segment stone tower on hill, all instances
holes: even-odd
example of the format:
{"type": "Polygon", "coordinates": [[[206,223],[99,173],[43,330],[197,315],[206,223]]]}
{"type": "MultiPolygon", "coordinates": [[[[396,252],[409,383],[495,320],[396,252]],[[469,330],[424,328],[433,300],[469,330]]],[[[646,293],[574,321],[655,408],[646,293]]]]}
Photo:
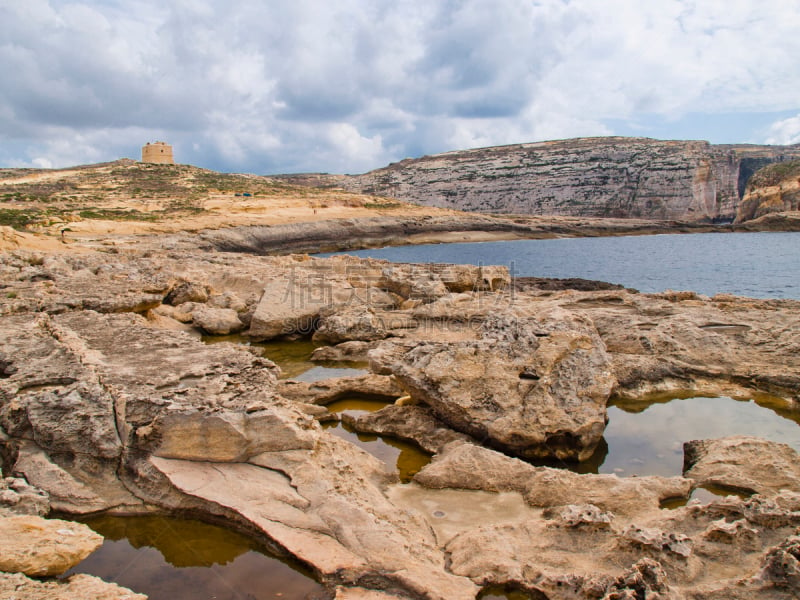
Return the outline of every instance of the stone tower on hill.
{"type": "Polygon", "coordinates": [[[157,141],[153,143],[148,143],[142,147],[142,162],[146,163],[169,164],[174,164],[173,153],[172,146],[161,141],[157,141]]]}

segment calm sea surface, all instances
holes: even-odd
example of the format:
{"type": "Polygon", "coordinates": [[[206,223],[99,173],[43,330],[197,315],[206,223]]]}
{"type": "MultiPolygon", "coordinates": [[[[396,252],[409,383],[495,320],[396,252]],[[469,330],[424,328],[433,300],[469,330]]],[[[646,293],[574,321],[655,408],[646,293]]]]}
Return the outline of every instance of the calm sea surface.
{"type": "Polygon", "coordinates": [[[394,262],[431,262],[509,266],[515,276],[566,278],[576,277],[617,283],[646,292],[658,292],[666,290],[689,290],[708,295],[724,293],[764,298],[800,298],[800,233],[711,233],[597,238],[565,238],[561,239],[407,246],[348,252],[353,255],[388,259],[394,262]]]}

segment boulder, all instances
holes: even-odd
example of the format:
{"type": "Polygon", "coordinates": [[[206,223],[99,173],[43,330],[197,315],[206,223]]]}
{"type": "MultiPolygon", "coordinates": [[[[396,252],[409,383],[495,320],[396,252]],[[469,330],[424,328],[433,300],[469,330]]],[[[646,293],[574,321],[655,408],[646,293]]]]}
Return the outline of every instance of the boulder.
{"type": "Polygon", "coordinates": [[[800,492],[800,457],[796,451],[788,445],[748,436],[734,436],[725,438],[708,440],[696,440],[684,443],[684,475],[702,486],[717,486],[728,489],[773,496],[784,490],[794,492],[800,492]]]}
{"type": "Polygon", "coordinates": [[[580,461],[592,455],[602,436],[606,421],[606,404],[615,382],[604,344],[588,319],[557,309],[548,313],[534,316],[517,316],[511,313],[492,315],[481,325],[481,340],[450,343],[426,342],[410,345],[386,343],[369,353],[375,370],[393,373],[414,399],[431,407],[435,415],[452,428],[513,454],[528,458],[545,457],[580,461]]]}
{"type": "Polygon", "coordinates": [[[164,302],[173,306],[178,306],[184,303],[189,302],[204,303],[208,301],[209,297],[208,287],[203,284],[195,282],[182,282],[177,285],[169,292],[164,300],[164,302]]]}
{"type": "Polygon", "coordinates": [[[336,344],[349,341],[358,341],[369,342],[379,340],[387,337],[389,333],[380,315],[376,314],[375,310],[367,306],[355,306],[340,310],[327,310],[322,312],[318,321],[318,327],[313,336],[313,340],[319,343],[336,344]]]}
{"type": "Polygon", "coordinates": [[[211,335],[227,335],[232,333],[236,333],[244,329],[244,324],[239,318],[238,314],[235,310],[228,308],[215,308],[201,307],[194,310],[191,314],[194,325],[211,335]]]}
{"type": "Polygon", "coordinates": [[[83,524],[55,519],[45,519],[32,515],[17,515],[15,516],[0,517],[0,571],[19,573],[38,577],[60,575],[80,562],[99,547],[104,539],[83,524]]]}
{"type": "Polygon", "coordinates": [[[262,296],[252,316],[248,335],[255,340],[267,340],[291,334],[310,334],[315,331],[320,311],[335,304],[345,304],[358,301],[363,291],[355,288],[344,279],[308,269],[294,268],[284,276],[273,278],[265,284],[262,296]]]}

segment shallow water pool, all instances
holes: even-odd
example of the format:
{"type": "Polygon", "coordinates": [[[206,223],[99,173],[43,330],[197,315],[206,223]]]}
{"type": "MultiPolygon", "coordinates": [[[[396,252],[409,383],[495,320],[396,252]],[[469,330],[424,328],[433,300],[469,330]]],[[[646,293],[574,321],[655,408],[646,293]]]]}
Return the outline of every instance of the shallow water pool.
{"type": "Polygon", "coordinates": [[[295,563],[273,556],[266,548],[244,535],[226,528],[195,520],[164,516],[99,516],[82,521],[106,538],[102,546],[81,563],[65,574],[88,573],[148,595],[151,600],[264,600],[270,599],[295,600],[323,597],[324,588],[312,578],[310,571],[295,563]]]}
{"type": "Polygon", "coordinates": [[[604,434],[604,442],[592,458],[581,466],[582,472],[616,473],[623,476],[640,475],[680,476],[683,466],[683,443],[691,440],[717,438],[735,435],[750,435],[788,444],[800,452],[800,412],[791,410],[779,399],[765,395],[757,395],[748,400],[738,400],[728,397],[683,397],[668,396],[654,397],[649,400],[632,402],[620,401],[612,402],[608,409],[609,421],[604,434]]]}
{"type": "MultiPolygon", "coordinates": [[[[360,447],[381,460],[391,467],[396,468],[401,482],[406,483],[410,481],[417,472],[430,462],[431,456],[415,444],[388,437],[370,434],[364,434],[356,431],[346,423],[337,421],[326,423],[322,426],[331,433],[360,447]]],[[[376,411],[388,405],[388,402],[356,398],[346,398],[331,403],[327,407],[330,412],[337,413],[347,413],[353,416],[376,411]]]]}

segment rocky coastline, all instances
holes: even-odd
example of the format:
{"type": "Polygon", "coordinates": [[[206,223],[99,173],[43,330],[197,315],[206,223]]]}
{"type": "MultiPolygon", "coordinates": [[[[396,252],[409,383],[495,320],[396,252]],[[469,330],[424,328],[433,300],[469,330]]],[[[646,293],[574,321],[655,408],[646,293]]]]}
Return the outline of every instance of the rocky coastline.
{"type": "MultiPolygon", "coordinates": [[[[201,233],[201,238],[217,250],[272,255],[292,253],[323,253],[389,246],[435,243],[469,242],[526,239],[544,239],[558,237],[601,237],[682,233],[730,232],[755,227],[750,223],[739,225],[667,220],[629,219],[607,219],[570,217],[490,216],[461,213],[455,215],[397,216],[385,216],[355,219],[336,219],[310,223],[296,223],[268,226],[247,226],[214,230],[201,233]]],[[[775,227],[766,226],[766,230],[792,230],[777,221],[775,227]]]]}
{"type": "MultiPolygon", "coordinates": [[[[298,233],[296,244],[272,227],[257,231],[234,230],[67,244],[58,252],[17,249],[0,253],[0,455],[5,478],[0,486],[0,527],[39,528],[61,561],[66,541],[76,542],[66,563],[32,553],[15,534],[1,536],[21,557],[2,551],[0,594],[18,598],[138,598],[142,596],[82,575],[62,581],[49,577],[97,547],[97,536],[75,523],[52,523],[48,515],[173,513],[192,515],[243,530],[309,566],[330,597],[339,600],[474,599],[484,587],[498,586],[546,599],[789,599],[800,592],[800,476],[797,453],[788,446],[748,436],[691,442],[686,446],[683,472],[670,477],[583,474],[535,464],[538,459],[579,460],[591,453],[603,435],[609,398],[671,393],[745,396],[766,392],[788,412],[800,412],[800,302],[678,292],[647,294],[583,282],[512,281],[504,267],[401,265],[351,257],[259,256],[320,243],[321,232],[298,233]],[[407,484],[381,460],[324,429],[320,423],[339,418],[325,407],[348,393],[394,400],[386,409],[348,420],[352,428],[413,441],[433,457],[407,484]],[[324,359],[369,360],[368,375],[306,383],[280,379],[280,368],[252,347],[228,343],[205,344],[199,336],[237,333],[256,340],[313,336],[324,359]],[[689,499],[695,489],[711,486],[732,492],[707,502],[689,499]]],[[[329,240],[357,226],[381,231],[382,223],[332,224],[329,240]]]]}
{"type": "MultiPolygon", "coordinates": [[[[352,191],[391,197],[417,204],[479,213],[575,216],[602,218],[641,218],[688,221],[733,221],[752,175],[765,166],[800,158],[800,146],[762,146],[749,144],[715,145],[702,141],[666,140],[626,137],[599,137],[570,139],[453,151],[419,158],[410,158],[361,175],[335,175],[311,174],[282,176],[283,181],[320,188],[336,186],[352,191]]],[[[790,200],[784,210],[793,210],[790,200]]]]}

